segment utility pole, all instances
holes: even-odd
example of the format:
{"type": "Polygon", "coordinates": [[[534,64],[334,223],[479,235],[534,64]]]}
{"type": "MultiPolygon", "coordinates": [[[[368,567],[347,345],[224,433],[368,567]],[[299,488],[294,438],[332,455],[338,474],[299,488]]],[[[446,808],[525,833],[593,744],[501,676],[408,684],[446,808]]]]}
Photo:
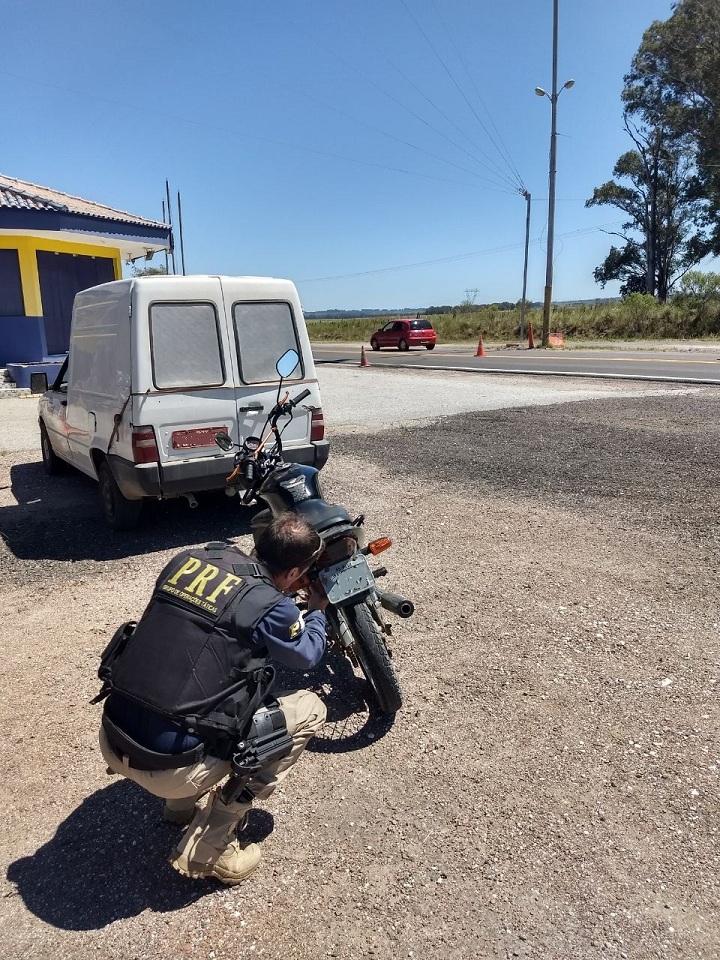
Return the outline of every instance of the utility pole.
{"type": "Polygon", "coordinates": [[[531,207],[531,194],[525,189],[522,195],[525,197],[527,206],[524,257],[523,286],[522,291],[520,327],[520,334],[519,339],[521,343],[525,340],[526,299],[527,283],[528,261],[529,242],[531,207]]]}
{"type": "MultiPolygon", "coordinates": [[[[169,272],[168,249],[166,247],[164,251],[165,265],[165,274],[168,276],[169,272]]],[[[166,202],[163,198],[162,203],[162,219],[163,223],[166,223],[166,202]]]]}
{"type": "Polygon", "coordinates": [[[181,265],[182,275],[186,276],[185,264],[184,247],[183,230],[182,217],[181,196],[178,190],[177,197],[178,223],[179,227],[180,250],[181,258],[181,265]]]}
{"type": "Polygon", "coordinates": [[[549,193],[546,279],[544,296],[542,342],[543,348],[548,346],[551,311],[552,305],[554,236],[556,178],[557,124],[557,103],[559,95],[563,89],[573,87],[575,80],[568,80],[559,91],[557,85],[558,38],[558,0],[553,0],[553,48],[552,93],[548,94],[542,87],[535,87],[535,93],[539,96],[547,96],[551,103],[551,129],[549,171],[549,193]]]}
{"type": "Polygon", "coordinates": [[[552,79],[551,114],[551,131],[549,169],[549,198],[546,278],[544,297],[542,340],[542,346],[547,348],[549,340],[550,319],[552,307],[553,269],[554,243],[554,225],[555,211],[557,132],[557,100],[558,96],[557,85],[558,27],[558,0],[554,0],[553,7],[553,56],[552,79]]]}
{"type": "Polygon", "coordinates": [[[172,233],[172,207],[170,197],[169,181],[166,178],[166,193],[168,217],[168,223],[171,229],[171,236],[170,257],[172,265],[172,272],[174,276],[176,273],[176,266],[174,246],[174,241],[172,233]]]}

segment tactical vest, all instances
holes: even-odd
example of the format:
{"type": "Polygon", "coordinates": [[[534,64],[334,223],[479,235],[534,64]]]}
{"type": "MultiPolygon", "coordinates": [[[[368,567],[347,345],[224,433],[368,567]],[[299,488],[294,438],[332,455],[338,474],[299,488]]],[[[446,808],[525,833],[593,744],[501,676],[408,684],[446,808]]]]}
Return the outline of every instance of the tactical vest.
{"type": "Polygon", "coordinates": [[[176,721],[182,721],[189,732],[194,732],[210,743],[240,738],[269,689],[274,671],[267,664],[267,649],[251,645],[255,625],[284,598],[264,569],[238,549],[223,543],[182,552],[167,565],[158,579],[149,605],[114,663],[103,664],[100,674],[109,690],[176,721]]]}

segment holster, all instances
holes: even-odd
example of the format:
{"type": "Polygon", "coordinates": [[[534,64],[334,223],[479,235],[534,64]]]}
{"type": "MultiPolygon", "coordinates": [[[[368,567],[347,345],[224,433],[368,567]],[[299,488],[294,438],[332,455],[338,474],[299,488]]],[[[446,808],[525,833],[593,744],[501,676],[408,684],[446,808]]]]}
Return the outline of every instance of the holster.
{"type": "Polygon", "coordinates": [[[288,732],[284,715],[276,701],[266,709],[254,715],[251,726],[246,739],[238,743],[231,761],[231,774],[221,791],[222,802],[227,804],[236,800],[250,781],[268,765],[288,755],[292,749],[293,741],[288,732]]]}

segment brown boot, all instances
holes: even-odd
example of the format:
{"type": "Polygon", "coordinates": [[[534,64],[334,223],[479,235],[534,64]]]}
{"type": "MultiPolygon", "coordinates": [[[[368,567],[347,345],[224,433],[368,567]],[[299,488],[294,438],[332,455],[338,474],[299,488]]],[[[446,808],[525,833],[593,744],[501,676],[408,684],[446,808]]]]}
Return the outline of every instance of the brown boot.
{"type": "Polygon", "coordinates": [[[213,877],[229,885],[240,883],[254,872],[261,860],[261,850],[257,844],[242,844],[235,836],[236,828],[251,807],[248,803],[223,804],[218,793],[214,792],[205,808],[199,810],[179,843],[172,853],[169,862],[178,872],[193,879],[213,877]]]}

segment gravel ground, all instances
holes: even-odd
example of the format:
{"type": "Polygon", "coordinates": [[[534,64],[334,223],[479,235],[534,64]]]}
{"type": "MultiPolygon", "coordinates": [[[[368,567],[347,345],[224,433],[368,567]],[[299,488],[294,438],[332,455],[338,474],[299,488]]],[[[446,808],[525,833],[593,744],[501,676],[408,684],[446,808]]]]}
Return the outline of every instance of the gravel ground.
{"type": "Polygon", "coordinates": [[[238,889],[181,878],[164,861],[177,833],[160,820],[161,802],[106,774],[95,742],[100,708],[90,706],[98,654],[116,624],[140,613],[153,577],[172,551],[226,535],[246,544],[247,520],[226,497],[205,497],[196,512],[177,501],[155,506],[138,532],[114,536],[102,526],[93,483],[78,475],[45,479],[30,430],[18,448],[7,441],[10,408],[0,404],[0,558],[6,643],[0,671],[0,716],[8,746],[0,800],[5,826],[0,841],[0,956],[11,958],[208,958],[468,960],[472,958],[717,958],[720,954],[718,911],[718,707],[720,620],[717,583],[720,390],[653,390],[602,384],[590,394],[563,383],[366,370],[320,373],[335,449],[323,476],[331,497],[367,514],[370,535],[390,534],[387,586],[416,600],[416,616],[396,626],[395,660],[406,694],[406,708],[390,723],[367,713],[362,684],[335,660],[296,680],[323,692],[331,720],[286,783],[252,818],[251,831],[264,842],[265,862],[257,874],[238,889]],[[419,408],[429,417],[462,409],[463,386],[476,413],[412,425],[419,408]]]}

